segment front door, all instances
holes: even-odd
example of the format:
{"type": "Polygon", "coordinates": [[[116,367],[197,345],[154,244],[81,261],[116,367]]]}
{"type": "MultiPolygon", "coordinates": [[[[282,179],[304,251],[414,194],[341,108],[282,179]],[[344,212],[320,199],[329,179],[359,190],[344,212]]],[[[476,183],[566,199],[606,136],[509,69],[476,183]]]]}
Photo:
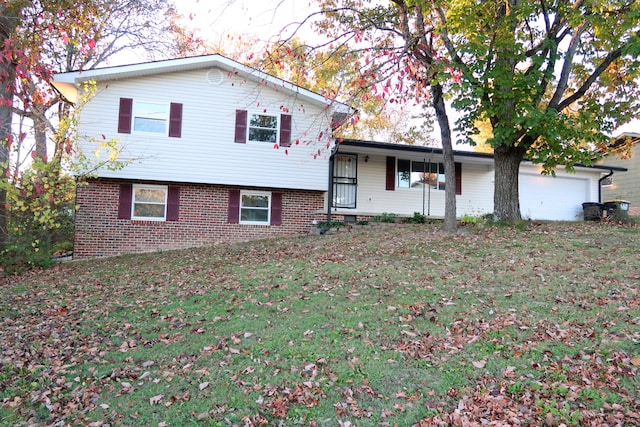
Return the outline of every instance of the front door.
{"type": "Polygon", "coordinates": [[[334,208],[356,208],[357,172],[357,155],[353,154],[337,154],[334,160],[333,183],[333,199],[332,203],[334,208]]]}

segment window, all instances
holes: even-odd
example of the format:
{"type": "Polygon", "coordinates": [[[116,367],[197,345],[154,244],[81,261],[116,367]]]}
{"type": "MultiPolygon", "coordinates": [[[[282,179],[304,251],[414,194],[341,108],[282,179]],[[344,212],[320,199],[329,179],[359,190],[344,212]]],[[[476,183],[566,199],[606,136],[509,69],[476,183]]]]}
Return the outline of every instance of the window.
{"type": "Polygon", "coordinates": [[[133,184],[132,211],[131,218],[141,220],[151,220],[164,221],[166,218],[166,213],[168,189],[166,186],[138,185],[133,184]]]}
{"type": "Polygon", "coordinates": [[[134,104],[133,117],[133,130],[135,131],[167,134],[167,126],[169,114],[169,108],[168,104],[136,101],[134,104]]]}
{"type": "Polygon", "coordinates": [[[120,98],[118,117],[118,133],[130,134],[132,129],[138,132],[144,132],[162,134],[177,138],[181,138],[183,104],[173,102],[169,103],[138,101],[134,102],[133,98],[120,98]]]}
{"type": "Polygon", "coordinates": [[[431,189],[440,190],[445,190],[445,184],[444,165],[441,163],[435,163],[398,159],[398,178],[397,182],[398,188],[421,188],[425,185],[429,185],[431,189]]]}
{"type": "Polygon", "coordinates": [[[240,194],[240,224],[270,224],[271,193],[267,192],[248,192],[242,191],[240,194]]]}
{"type": "Polygon", "coordinates": [[[260,142],[277,143],[282,147],[291,147],[292,116],[288,114],[275,115],[260,113],[253,113],[249,114],[246,110],[236,110],[236,116],[234,140],[235,143],[246,143],[248,140],[254,142],[260,142]]]}
{"type": "Polygon", "coordinates": [[[278,126],[278,116],[262,114],[250,114],[249,119],[248,140],[251,141],[268,142],[273,143],[277,142],[278,126]]]}

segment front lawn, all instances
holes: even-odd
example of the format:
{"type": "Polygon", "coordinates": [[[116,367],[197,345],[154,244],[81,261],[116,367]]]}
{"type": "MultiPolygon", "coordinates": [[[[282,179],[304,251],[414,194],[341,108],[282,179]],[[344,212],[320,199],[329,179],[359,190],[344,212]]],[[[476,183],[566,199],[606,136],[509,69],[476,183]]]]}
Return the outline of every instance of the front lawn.
{"type": "Polygon", "coordinates": [[[523,229],[465,226],[454,236],[433,225],[398,224],[321,236],[310,236],[63,264],[52,269],[4,279],[0,289],[0,424],[13,426],[42,425],[142,426],[227,425],[252,426],[279,425],[337,426],[542,425],[628,426],[640,424],[640,306],[640,225],[581,223],[530,223],[523,229]]]}

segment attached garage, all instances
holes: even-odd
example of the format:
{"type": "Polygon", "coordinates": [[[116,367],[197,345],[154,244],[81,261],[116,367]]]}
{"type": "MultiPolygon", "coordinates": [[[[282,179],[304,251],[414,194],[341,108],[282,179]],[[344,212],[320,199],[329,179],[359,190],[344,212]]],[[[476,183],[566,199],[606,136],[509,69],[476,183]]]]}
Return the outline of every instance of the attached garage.
{"type": "Polygon", "coordinates": [[[520,205],[522,217],[530,219],[563,220],[577,220],[582,218],[583,214],[582,203],[591,200],[590,179],[577,177],[555,177],[546,175],[521,173],[519,177],[519,183],[520,205]]]}

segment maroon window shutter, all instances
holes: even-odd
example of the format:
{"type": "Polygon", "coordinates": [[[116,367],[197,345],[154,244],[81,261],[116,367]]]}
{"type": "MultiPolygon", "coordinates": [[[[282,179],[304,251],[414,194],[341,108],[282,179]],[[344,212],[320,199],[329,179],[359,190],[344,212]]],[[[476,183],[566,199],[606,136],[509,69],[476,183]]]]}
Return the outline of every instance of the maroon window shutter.
{"type": "Polygon", "coordinates": [[[167,212],[166,217],[167,221],[179,221],[179,208],[180,188],[176,186],[168,186],[167,205],[167,212]]]}
{"type": "Polygon", "coordinates": [[[235,135],[235,140],[234,138],[235,143],[246,143],[247,131],[247,126],[248,114],[246,110],[236,110],[235,135]]]}
{"type": "Polygon", "coordinates": [[[387,157],[386,164],[386,190],[393,191],[395,190],[395,167],[396,161],[395,157],[387,157]]]}
{"type": "Polygon", "coordinates": [[[118,215],[118,219],[131,219],[132,195],[132,184],[128,183],[120,184],[119,197],[118,215]]]}
{"type": "Polygon", "coordinates": [[[461,195],[462,193],[462,182],[461,163],[457,162],[455,164],[455,169],[456,189],[456,195],[461,195]]]}
{"type": "Polygon", "coordinates": [[[118,133],[124,133],[129,134],[131,133],[132,119],[132,113],[133,99],[129,98],[120,98],[119,110],[118,121],[118,133]]]}
{"type": "Polygon", "coordinates": [[[270,214],[271,218],[271,225],[282,225],[282,198],[283,194],[279,192],[275,193],[272,193],[271,200],[271,210],[270,214]]]}
{"type": "Polygon", "coordinates": [[[228,217],[228,222],[234,224],[239,223],[240,213],[240,190],[229,190],[228,217]]]}
{"type": "Polygon", "coordinates": [[[292,120],[292,116],[287,114],[281,114],[280,129],[280,147],[291,147],[291,134],[292,120]]]}
{"type": "Polygon", "coordinates": [[[179,138],[181,137],[182,117],[183,104],[179,103],[170,103],[169,135],[167,136],[179,138]]]}

